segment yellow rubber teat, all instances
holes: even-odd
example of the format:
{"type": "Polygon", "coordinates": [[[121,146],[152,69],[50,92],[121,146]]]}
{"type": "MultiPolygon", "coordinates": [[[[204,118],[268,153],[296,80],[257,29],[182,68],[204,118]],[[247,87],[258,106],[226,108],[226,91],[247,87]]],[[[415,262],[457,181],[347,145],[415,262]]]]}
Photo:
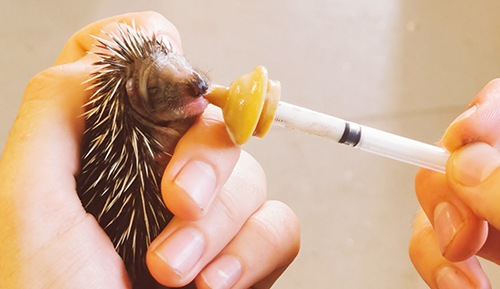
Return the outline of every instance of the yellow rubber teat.
{"type": "Polygon", "coordinates": [[[265,136],[269,130],[274,119],[275,112],[279,102],[281,87],[279,81],[268,80],[268,73],[266,67],[258,66],[250,73],[242,76],[233,81],[229,87],[214,85],[209,93],[204,97],[211,103],[221,108],[228,133],[234,143],[240,145],[244,143],[253,135],[261,138],[265,136]]]}

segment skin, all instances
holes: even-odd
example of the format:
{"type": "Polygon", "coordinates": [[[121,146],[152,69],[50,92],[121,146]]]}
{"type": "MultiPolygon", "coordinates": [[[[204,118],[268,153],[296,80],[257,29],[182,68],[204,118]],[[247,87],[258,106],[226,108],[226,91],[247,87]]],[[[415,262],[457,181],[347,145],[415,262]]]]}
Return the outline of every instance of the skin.
{"type": "Polygon", "coordinates": [[[452,154],[448,162],[446,175],[424,170],[420,170],[416,178],[416,191],[422,209],[417,216],[409,249],[411,259],[419,273],[428,285],[432,288],[491,288],[490,284],[476,257],[480,256],[500,265],[500,169],[500,154],[497,148],[500,142],[500,79],[496,79],[487,84],[476,96],[470,105],[468,110],[458,117],[448,128],[441,142],[452,154]]]}
{"type": "MultiPolygon", "coordinates": [[[[93,217],[84,211],[75,191],[75,179],[79,166],[79,146],[84,126],[82,105],[88,100],[91,92],[84,90],[81,84],[89,75],[96,57],[87,54],[95,41],[89,35],[99,35],[101,30],[116,31],[116,21],[130,23],[132,19],[147,32],[169,39],[177,49],[181,51],[179,34],[173,25],[157,13],[145,12],[118,16],[91,24],[74,35],[65,46],[54,66],[35,76],[27,86],[17,120],[13,127],[0,162],[0,288],[129,288],[130,284],[123,264],[106,235],[93,217]]],[[[167,205],[176,216],[149,248],[147,259],[148,267],[157,280],[167,286],[183,286],[194,280],[199,288],[208,288],[223,281],[223,277],[213,273],[227,269],[228,259],[240,269],[230,283],[217,288],[269,288],[297,255],[299,247],[299,223],[294,213],[284,204],[274,201],[266,201],[266,180],[261,167],[252,157],[230,142],[217,109],[209,108],[181,140],[165,173],[162,184],[162,191],[168,200],[167,205]],[[160,249],[175,241],[171,236],[183,231],[196,232],[201,236],[201,256],[187,269],[179,270],[160,249]],[[213,190],[204,192],[203,199],[207,200],[202,207],[185,187],[179,187],[181,173],[192,160],[201,162],[212,168],[213,190]]],[[[196,171],[191,170],[190,175],[196,177],[196,171]]]]}

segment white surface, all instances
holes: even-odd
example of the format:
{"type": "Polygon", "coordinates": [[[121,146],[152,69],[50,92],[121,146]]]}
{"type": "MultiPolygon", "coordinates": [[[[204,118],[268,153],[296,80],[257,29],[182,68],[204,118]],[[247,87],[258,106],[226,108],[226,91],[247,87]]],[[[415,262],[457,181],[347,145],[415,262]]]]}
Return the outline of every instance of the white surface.
{"type": "Polygon", "coordinates": [[[295,105],[282,101],[280,101],[276,110],[274,118],[273,127],[283,127],[294,130],[313,135],[327,138],[335,142],[339,142],[344,134],[346,123],[344,120],[295,105]]]}
{"type": "MultiPolygon", "coordinates": [[[[258,65],[266,65],[271,78],[282,81],[282,100],[352,121],[430,143],[438,139],[450,121],[461,112],[479,89],[489,80],[500,75],[500,1],[410,1],[382,0],[241,1],[165,0],[147,1],[53,1],[0,0],[0,88],[0,149],[15,117],[26,82],[37,72],[51,65],[67,39],[81,27],[101,18],[130,11],[153,10],[161,12],[177,26],[181,33],[185,52],[195,65],[209,71],[215,83],[226,84],[258,65]]],[[[329,141],[275,128],[265,140],[252,140],[246,147],[262,164],[268,175],[269,198],[282,200],[292,207],[300,218],[302,229],[301,253],[274,288],[426,288],[412,267],[407,252],[413,217],[418,206],[413,189],[414,167],[334,144],[329,141]]],[[[500,285],[499,268],[486,264],[495,288],[500,285]]]]}
{"type": "Polygon", "coordinates": [[[274,125],[329,139],[335,142],[357,148],[365,151],[424,168],[436,171],[445,174],[446,164],[450,154],[446,149],[414,140],[380,130],[350,122],[338,118],[284,102],[280,101],[276,110],[273,123],[274,125]],[[347,135],[346,139],[342,140],[343,139],[347,129],[347,135]],[[351,139],[357,135],[357,140],[351,139]],[[350,124],[350,128],[346,127],[350,124]]]}

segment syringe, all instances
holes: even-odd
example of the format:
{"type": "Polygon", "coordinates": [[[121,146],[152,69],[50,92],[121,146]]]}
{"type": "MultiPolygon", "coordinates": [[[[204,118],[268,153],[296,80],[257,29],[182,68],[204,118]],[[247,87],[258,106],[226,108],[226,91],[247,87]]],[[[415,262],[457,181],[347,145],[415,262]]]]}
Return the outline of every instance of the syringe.
{"type": "Polygon", "coordinates": [[[214,86],[206,97],[210,102],[222,108],[227,129],[233,141],[237,144],[244,144],[251,135],[263,137],[267,134],[272,124],[331,139],[336,142],[354,147],[369,152],[439,172],[445,173],[446,162],[450,154],[445,149],[351,122],[280,101],[280,83],[268,79],[267,70],[263,67],[257,67],[254,71],[235,80],[229,87],[214,86]]]}
{"type": "Polygon", "coordinates": [[[439,172],[444,173],[447,160],[450,154],[445,149],[372,128],[343,120],[335,117],[313,111],[308,109],[283,102],[279,102],[274,120],[274,124],[288,128],[331,139],[336,142],[354,147],[369,152],[439,172]]]}

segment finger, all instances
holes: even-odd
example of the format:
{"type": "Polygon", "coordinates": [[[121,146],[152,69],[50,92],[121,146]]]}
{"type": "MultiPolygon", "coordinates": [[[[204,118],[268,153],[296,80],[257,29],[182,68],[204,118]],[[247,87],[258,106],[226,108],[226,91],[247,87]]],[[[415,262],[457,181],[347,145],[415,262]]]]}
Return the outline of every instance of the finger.
{"type": "Polygon", "coordinates": [[[275,281],[294,259],[298,253],[300,244],[300,232],[298,219],[291,209],[279,201],[268,201],[253,215],[249,218],[239,233],[231,242],[201,273],[195,282],[199,289],[208,288],[270,288],[275,281]]]}
{"type": "Polygon", "coordinates": [[[500,125],[500,79],[496,79],[491,81],[479,92],[471,103],[468,110],[463,113],[449,126],[443,138],[443,142],[446,148],[452,152],[466,144],[473,142],[484,142],[494,146],[500,142],[500,133],[498,129],[500,125]]]}
{"type": "Polygon", "coordinates": [[[92,23],[74,34],[66,44],[55,63],[57,65],[73,62],[83,57],[91,50],[95,40],[92,36],[96,36],[100,35],[103,29],[110,24],[122,23],[126,23],[130,25],[135,22],[136,27],[144,28],[147,35],[155,34],[157,36],[167,38],[177,50],[177,51],[182,52],[180,36],[175,26],[159,13],[155,12],[142,12],[140,13],[133,13],[116,16],[92,23]]]}
{"type": "MultiPolygon", "coordinates": [[[[475,254],[482,246],[486,238],[487,224],[480,219],[469,207],[470,201],[464,200],[454,192],[454,188],[450,188],[446,183],[444,176],[435,174],[431,177],[432,173],[422,171],[417,178],[417,194],[422,207],[433,223],[440,248],[444,255],[451,260],[461,260],[475,254]]],[[[443,138],[442,142],[449,151],[455,151],[466,144],[475,141],[482,141],[494,146],[500,141],[500,132],[496,129],[500,123],[500,79],[496,79],[487,84],[476,96],[470,105],[469,109],[457,118],[448,128],[443,138]]]]}
{"type": "Polygon", "coordinates": [[[448,175],[450,182],[462,200],[480,217],[486,220],[493,226],[498,229],[500,228],[500,169],[500,152],[496,149],[485,143],[473,143],[466,146],[453,153],[449,160],[447,168],[449,172],[448,175]]]}
{"type": "Polygon", "coordinates": [[[78,169],[78,159],[79,141],[83,128],[83,121],[77,117],[82,114],[82,103],[87,94],[81,84],[90,71],[90,67],[81,63],[50,68],[34,77],[28,84],[20,110],[7,142],[0,166],[0,174],[5,181],[0,182],[0,211],[12,216],[8,219],[20,236],[19,230],[25,230],[27,234],[37,236],[36,245],[42,245],[84,217],[85,213],[75,192],[75,183],[74,176],[78,169]],[[49,222],[55,215],[60,222],[49,222]],[[68,91],[73,93],[68,98],[68,91]]]}
{"type": "Polygon", "coordinates": [[[219,109],[210,106],[202,116],[179,141],[172,158],[167,167],[162,182],[162,193],[166,204],[173,214],[181,218],[190,220],[199,219],[205,215],[216,196],[231,174],[240,154],[240,148],[234,145],[228,135],[219,109]]]}
{"type": "Polygon", "coordinates": [[[478,253],[477,255],[480,256],[485,259],[493,262],[497,264],[498,265],[500,265],[500,231],[490,225],[489,228],[488,233],[488,237],[485,244],[484,245],[478,253]]]}
{"type": "Polygon", "coordinates": [[[490,284],[477,259],[473,257],[461,262],[453,263],[448,260],[441,255],[434,233],[432,226],[422,210],[417,215],[414,225],[414,229],[409,248],[409,252],[412,263],[425,282],[432,288],[490,288],[490,284]]]}
{"type": "Polygon", "coordinates": [[[417,197],[422,208],[432,224],[436,234],[438,246],[443,256],[452,261],[461,261],[469,258],[477,253],[483,245],[487,236],[487,223],[473,212],[456,194],[446,179],[446,175],[422,169],[417,174],[415,182],[417,197]]]}
{"type": "Polygon", "coordinates": [[[246,153],[242,153],[233,173],[213,203],[212,207],[201,220],[193,221],[174,217],[167,227],[152,243],[147,253],[146,260],[150,271],[157,281],[167,286],[182,286],[192,281],[199,273],[233,238],[241,228],[249,216],[253,214],[265,201],[266,193],[265,176],[259,164],[250,156],[246,153]]]}

